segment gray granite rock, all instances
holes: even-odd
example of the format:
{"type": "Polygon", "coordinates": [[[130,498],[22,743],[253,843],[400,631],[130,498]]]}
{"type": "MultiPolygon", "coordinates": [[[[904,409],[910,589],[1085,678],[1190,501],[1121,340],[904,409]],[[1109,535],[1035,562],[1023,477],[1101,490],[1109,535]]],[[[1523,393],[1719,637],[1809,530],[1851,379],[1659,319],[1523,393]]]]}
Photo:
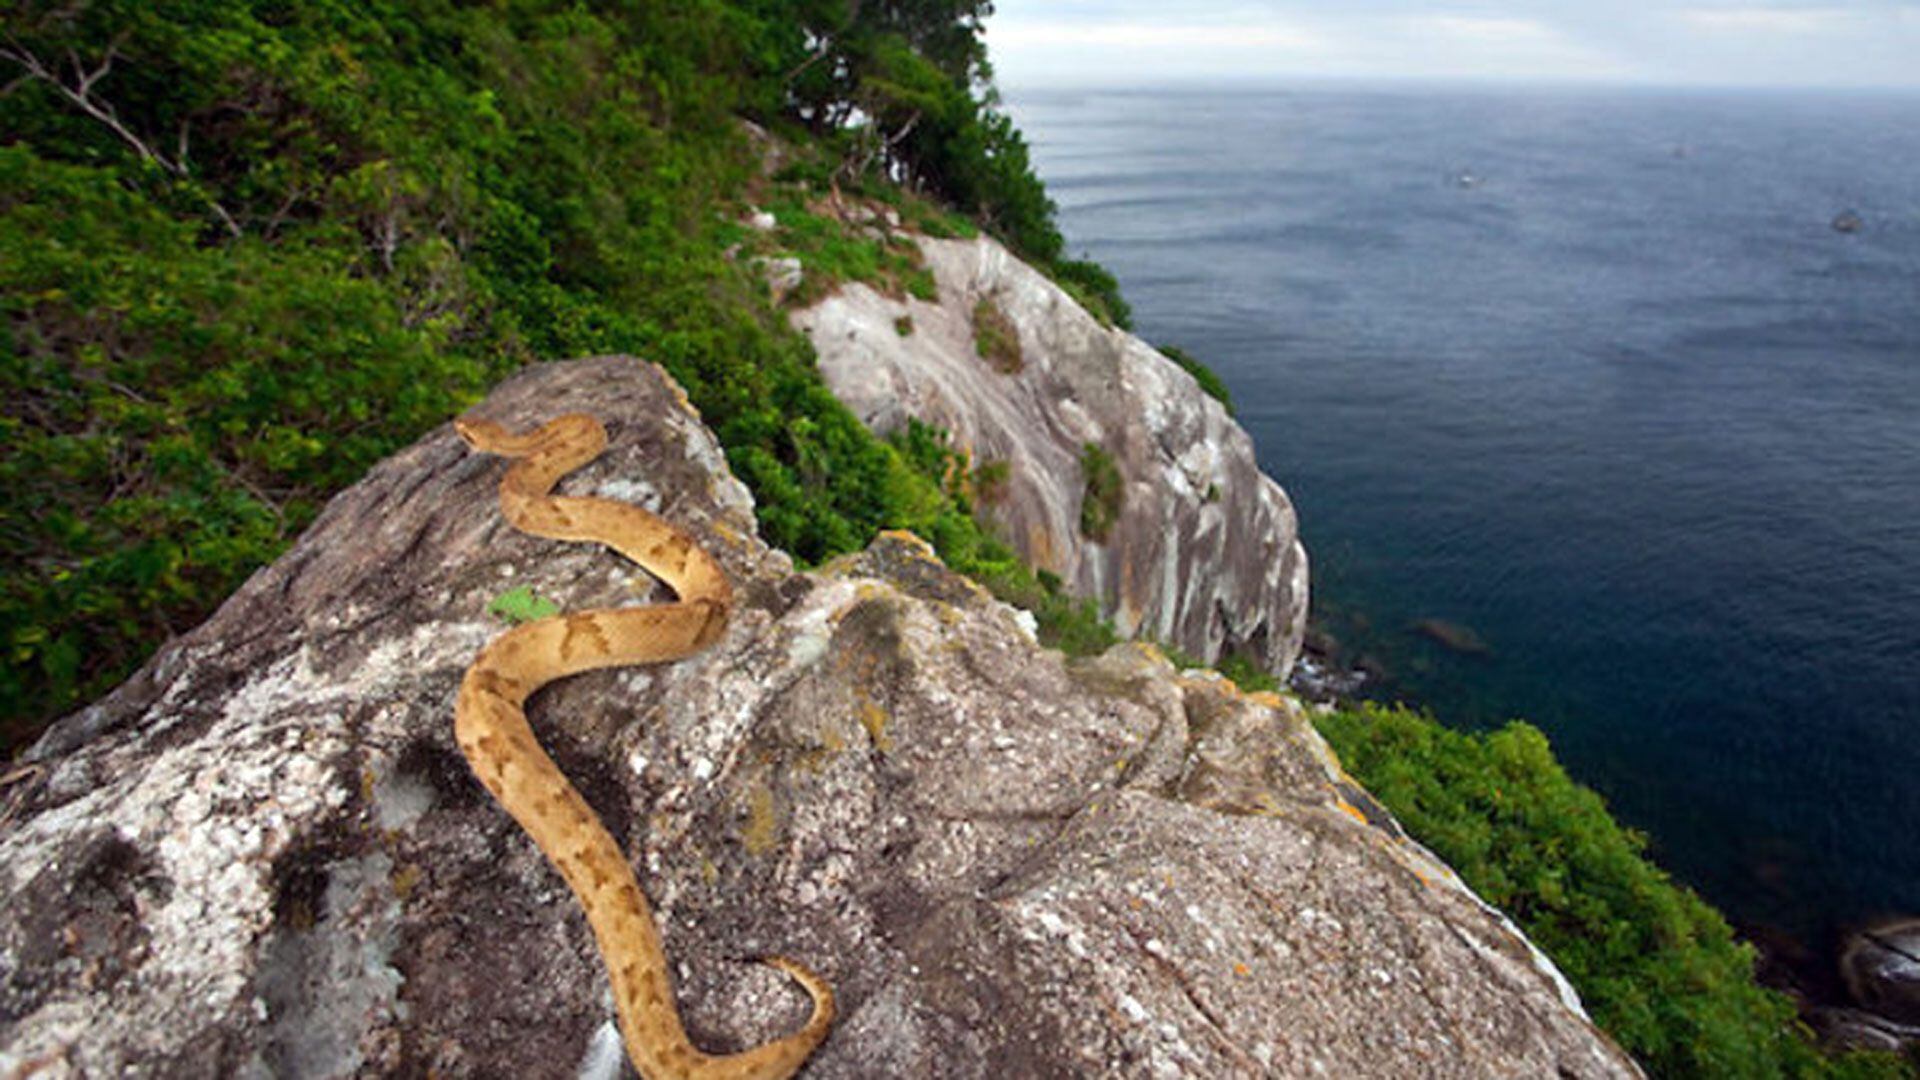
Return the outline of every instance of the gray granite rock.
{"type": "Polygon", "coordinates": [[[1308,603],[1307,562],[1292,505],[1283,489],[1259,470],[1250,436],[1186,372],[1134,335],[1102,325],[1061,289],[992,240],[916,238],[939,287],[937,301],[890,297],[855,283],[792,316],[812,340],[829,386],[875,431],[890,432],[915,419],[945,428],[976,463],[1005,462],[1010,472],[997,498],[982,501],[984,514],[1029,563],[1058,574],[1077,595],[1093,596],[1124,633],[1149,635],[1211,662],[1225,651],[1243,652],[1283,676],[1299,654],[1308,603]],[[1087,442],[1098,443],[1114,458],[1125,484],[1120,516],[1103,543],[1081,534],[1080,517],[1085,485],[1078,458],[1087,442]],[[1018,334],[1022,363],[1011,372],[982,358],[975,349],[975,309],[985,300],[1006,316],[1018,334]],[[902,316],[911,319],[911,334],[895,329],[902,316]]]}
{"type": "MultiPolygon", "coordinates": [[[[755,537],[751,501],[679,391],[655,369],[625,357],[536,366],[500,387],[479,411],[517,427],[583,409],[608,420],[613,445],[562,489],[635,500],[694,530],[734,575],[742,602],[720,644],[686,662],[585,674],[542,691],[529,710],[541,737],[632,856],[658,909],[691,1032],[704,1047],[732,1050],[794,1027],[807,1011],[801,993],[751,958],[789,953],[822,971],[840,995],[841,1017],[807,1076],[1629,1076],[1635,1067],[1590,1026],[1550,965],[1351,785],[1294,704],[1175,670],[1149,647],[1127,645],[1078,663],[1037,647],[1021,619],[901,534],[804,576],[755,537]]],[[[502,467],[440,430],[382,464],[330,505],[292,550],[105,700],[57,725],[35,749],[0,830],[0,1076],[613,1076],[624,1070],[605,979],[577,903],[529,841],[473,780],[451,737],[453,697],[463,669],[501,625],[484,613],[494,596],[523,584],[569,609],[646,601],[651,582],[603,549],[524,536],[502,522],[494,493],[502,467]]]]}

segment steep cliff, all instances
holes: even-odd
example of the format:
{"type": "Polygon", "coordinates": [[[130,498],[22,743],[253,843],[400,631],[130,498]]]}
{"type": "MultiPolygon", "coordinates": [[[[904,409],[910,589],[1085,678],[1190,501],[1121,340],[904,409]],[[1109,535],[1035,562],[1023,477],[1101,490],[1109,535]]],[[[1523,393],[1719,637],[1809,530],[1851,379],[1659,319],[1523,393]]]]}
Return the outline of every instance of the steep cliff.
{"type": "MultiPolygon", "coordinates": [[[[1634,1075],[1634,1066],[1590,1026],[1551,967],[1346,780],[1294,705],[1182,673],[1140,645],[1074,662],[1035,646],[1020,617],[898,534],[808,575],[756,539],[751,500],[682,396],[657,369],[620,357],[528,368],[476,410],[518,428],[576,409],[607,420],[613,446],[562,488],[642,503],[691,529],[733,575],[742,601],[721,642],[686,662],[581,675],[540,694],[528,710],[543,739],[631,856],[657,908],[692,1032],[707,1047],[730,1049],[793,1027],[806,1005],[784,980],[745,960],[777,951],[801,958],[833,982],[844,1011],[808,1075],[1634,1075]]],[[[622,1068],[604,976],[576,902],[528,840],[473,780],[452,741],[452,698],[464,667],[503,624],[486,613],[498,594],[521,586],[568,609],[645,602],[654,586],[635,569],[596,547],[534,539],[504,525],[494,494],[501,467],[440,428],[336,498],[295,547],[103,701],[61,722],[37,745],[0,804],[0,1075],[614,1075],[622,1068]]]]}
{"type": "Polygon", "coordinates": [[[936,300],[892,297],[863,284],[849,284],[792,317],[812,340],[828,384],[873,430],[891,433],[913,418],[948,430],[977,466],[996,471],[978,502],[999,531],[1033,566],[1058,574],[1076,594],[1094,597],[1123,633],[1149,635],[1211,662],[1226,652],[1243,652],[1267,669],[1284,675],[1299,654],[1308,603],[1307,559],[1286,492],[1258,468],[1251,439],[1187,373],[1138,337],[1103,325],[1052,282],[991,239],[954,240],[914,237],[939,287],[936,300]],[[1082,509],[1089,496],[1088,445],[1118,471],[1112,521],[1088,528],[1082,509]]]}

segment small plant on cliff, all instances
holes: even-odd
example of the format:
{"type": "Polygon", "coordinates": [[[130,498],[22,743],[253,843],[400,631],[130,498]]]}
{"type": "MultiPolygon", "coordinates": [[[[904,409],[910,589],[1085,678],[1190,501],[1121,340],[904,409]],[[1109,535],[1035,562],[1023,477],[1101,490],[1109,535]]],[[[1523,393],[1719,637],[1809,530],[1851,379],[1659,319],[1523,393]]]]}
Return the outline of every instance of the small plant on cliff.
{"type": "Polygon", "coordinates": [[[553,616],[559,612],[559,606],[551,599],[537,595],[529,587],[523,585],[514,588],[496,597],[487,607],[487,613],[514,624],[526,623],[553,616]]]}
{"type": "Polygon", "coordinates": [[[977,502],[986,505],[998,504],[1004,497],[1011,474],[1011,463],[1005,460],[982,462],[972,473],[972,488],[977,502]]]}
{"type": "Polygon", "coordinates": [[[1279,680],[1255,661],[1244,655],[1235,653],[1222,656],[1216,666],[1217,671],[1231,680],[1243,691],[1249,693],[1278,690],[1280,686],[1279,680]]]}
{"type": "Polygon", "coordinates": [[[1086,481],[1080,513],[1080,530],[1084,536],[1096,542],[1105,542],[1122,509],[1124,494],[1124,483],[1113,457],[1100,445],[1090,442],[1083,444],[1079,462],[1086,481]]]}
{"type": "Polygon", "coordinates": [[[799,257],[807,272],[802,284],[785,298],[790,307],[807,307],[851,280],[868,284],[894,299],[910,295],[932,301],[938,294],[932,275],[924,266],[919,249],[911,240],[857,225],[815,207],[806,206],[798,192],[791,197],[777,202],[771,207],[779,227],[777,235],[784,249],[799,257]]]}
{"type": "Polygon", "coordinates": [[[1230,417],[1235,414],[1229,389],[1217,373],[1179,346],[1163,345],[1155,346],[1161,354],[1173,361],[1194,378],[1202,390],[1222,403],[1230,417]]]}
{"type": "Polygon", "coordinates": [[[991,296],[982,296],[973,309],[972,320],[976,353],[1003,374],[1015,374],[1023,369],[1024,359],[1019,340],[1017,329],[991,296]]]}

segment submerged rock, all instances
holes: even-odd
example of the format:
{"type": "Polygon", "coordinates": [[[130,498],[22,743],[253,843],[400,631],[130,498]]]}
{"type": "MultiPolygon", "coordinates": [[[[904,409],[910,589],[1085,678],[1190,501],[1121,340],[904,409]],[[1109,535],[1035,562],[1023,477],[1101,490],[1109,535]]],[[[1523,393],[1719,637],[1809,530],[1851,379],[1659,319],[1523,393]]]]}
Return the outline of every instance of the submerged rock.
{"type": "Polygon", "coordinates": [[[828,385],[872,429],[887,434],[915,419],[946,429],[977,467],[996,469],[992,497],[979,500],[995,528],[1030,564],[1058,575],[1074,594],[1093,597],[1124,634],[1150,636],[1210,662],[1229,652],[1246,655],[1283,677],[1299,654],[1308,603],[1307,560],[1287,493],[1259,470],[1251,438],[1188,373],[1140,338],[1102,324],[1055,284],[992,240],[918,239],[939,288],[937,301],[890,297],[864,285],[849,285],[792,318],[811,337],[828,385]],[[1117,517],[1090,537],[1082,530],[1082,504],[1090,486],[1080,461],[1088,443],[1100,447],[1119,470],[1117,517]],[[982,358],[977,337],[982,324],[1012,327],[1020,363],[996,365],[982,358]],[[903,318],[914,331],[905,336],[895,328],[903,318]]]}
{"type": "Polygon", "coordinates": [[[1451,651],[1464,655],[1488,656],[1492,653],[1491,647],[1472,627],[1438,618],[1426,618],[1414,622],[1413,629],[1418,633],[1451,651]]]}
{"type": "MultiPolygon", "coordinates": [[[[1589,1025],[1558,972],[1345,778],[1298,708],[1275,695],[1243,695],[1219,677],[1181,674],[1150,648],[1128,645],[1077,663],[1035,645],[1022,619],[900,533],[808,575],[756,539],[751,500],[683,396],[657,369],[621,357],[532,367],[506,382],[476,411],[518,428],[578,409],[607,420],[613,444],[561,488],[638,502],[689,528],[730,570],[741,602],[719,644],[685,662],[583,674],[542,691],[528,707],[535,729],[632,857],[656,908],[690,1030],[703,1047],[732,1050],[794,1028],[808,1010],[801,992],[750,958],[786,953],[820,970],[839,995],[841,1019],[805,1071],[811,1076],[1633,1076],[1634,1065],[1589,1025]]],[[[623,1070],[605,977],[577,902],[527,838],[472,778],[452,739],[453,696],[465,667],[502,625],[485,612],[500,592],[521,587],[568,610],[645,602],[654,586],[599,546],[537,539],[506,526],[496,500],[501,461],[470,453],[443,427],[338,496],[293,548],[110,696],[55,726],[30,754],[31,775],[0,830],[0,1075],[576,1076],[623,1070]]]]}

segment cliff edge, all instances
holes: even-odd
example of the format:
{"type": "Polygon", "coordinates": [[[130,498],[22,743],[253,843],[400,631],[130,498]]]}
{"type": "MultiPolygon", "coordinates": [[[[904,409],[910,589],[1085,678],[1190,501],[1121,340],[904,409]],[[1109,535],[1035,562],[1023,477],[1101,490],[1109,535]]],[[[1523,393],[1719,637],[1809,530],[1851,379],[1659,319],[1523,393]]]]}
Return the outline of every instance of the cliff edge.
{"type": "MultiPolygon", "coordinates": [[[[1080,662],[1037,647],[1020,617],[899,534],[807,575],[756,539],[751,499],[677,388],[654,367],[619,357],[535,366],[506,381],[475,412],[521,429],[573,409],[606,419],[613,444],[561,487],[645,504],[694,532],[733,575],[741,602],[720,643],[685,662],[580,675],[542,692],[528,708],[536,730],[633,859],[658,912],[690,1030],[702,1046],[727,1051],[793,1028],[807,1010],[799,991],[751,958],[787,953],[820,970],[840,995],[841,1019],[806,1071],[810,1076],[1636,1075],[1635,1067],[1588,1023],[1550,965],[1347,782],[1295,705],[1175,670],[1149,648],[1129,644],[1080,662]]],[[[526,837],[474,781],[452,740],[452,702],[464,668],[503,624],[486,612],[501,593],[522,587],[567,609],[646,602],[654,587],[642,572],[595,546],[535,539],[505,525],[494,494],[502,467],[440,428],[337,497],[294,547],[110,696],[52,728],[0,804],[0,1075],[606,1076],[624,1072],[603,971],[576,901],[526,837]]]]}
{"type": "Polygon", "coordinates": [[[977,502],[998,533],[1032,566],[1058,574],[1072,594],[1093,597],[1123,635],[1149,635],[1209,662],[1237,652],[1283,678],[1299,654],[1308,606],[1308,566],[1293,506],[1280,486],[1260,471],[1251,438],[1189,374],[1140,338],[1100,323],[1065,291],[991,239],[950,240],[900,233],[916,242],[938,288],[935,300],[887,295],[866,284],[849,283],[792,318],[811,339],[828,385],[870,428],[885,435],[915,420],[946,429],[977,467],[1001,470],[977,502]],[[1115,471],[1110,520],[1089,531],[1082,509],[1089,497],[1088,445],[1115,471]]]}

